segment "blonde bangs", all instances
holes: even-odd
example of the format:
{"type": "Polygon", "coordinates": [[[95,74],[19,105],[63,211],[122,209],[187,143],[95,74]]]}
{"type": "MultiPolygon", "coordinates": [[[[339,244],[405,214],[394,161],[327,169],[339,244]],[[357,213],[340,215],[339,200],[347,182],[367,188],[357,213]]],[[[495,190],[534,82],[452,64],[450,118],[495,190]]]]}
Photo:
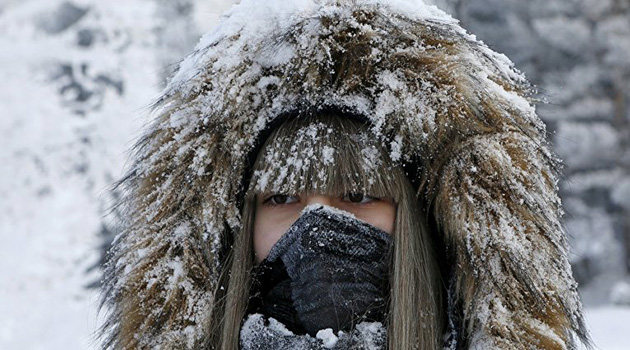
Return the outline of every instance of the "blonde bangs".
{"type": "Polygon", "coordinates": [[[255,162],[247,196],[270,193],[280,193],[292,195],[302,194],[306,195],[317,194],[336,196],[348,193],[361,193],[380,198],[387,198],[398,202],[402,194],[401,184],[404,177],[402,170],[393,164],[386,150],[376,137],[371,134],[367,125],[355,120],[327,114],[310,117],[298,117],[283,124],[273,132],[263,145],[255,162]]]}

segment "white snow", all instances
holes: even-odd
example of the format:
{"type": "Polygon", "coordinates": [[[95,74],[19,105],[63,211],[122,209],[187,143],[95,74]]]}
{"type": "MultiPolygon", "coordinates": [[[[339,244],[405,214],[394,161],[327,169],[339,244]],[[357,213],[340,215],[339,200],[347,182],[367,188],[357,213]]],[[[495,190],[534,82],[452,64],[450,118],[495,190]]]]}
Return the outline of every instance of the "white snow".
{"type": "MultiPolygon", "coordinates": [[[[587,326],[591,333],[596,350],[627,350],[630,343],[630,312],[630,307],[607,306],[590,309],[586,309],[585,315],[586,315],[587,326]]],[[[366,328],[363,331],[367,333],[377,333],[377,329],[378,323],[363,323],[359,326],[366,328]]],[[[317,338],[324,340],[334,340],[335,334],[319,331],[323,334],[318,333],[317,338]]],[[[580,350],[587,350],[584,346],[580,350]]]]}
{"type": "MultiPolygon", "coordinates": [[[[92,336],[99,323],[95,290],[85,289],[86,285],[98,279],[98,271],[86,272],[97,260],[98,233],[101,222],[103,196],[112,180],[120,175],[127,150],[143,121],[140,117],[159,89],[153,49],[154,3],[149,0],[72,1],[78,5],[94,9],[84,20],[87,27],[96,26],[112,37],[108,43],[90,50],[79,49],[74,45],[76,30],[54,37],[36,28],[37,18],[46,15],[66,0],[9,0],[0,5],[0,137],[3,145],[0,150],[0,315],[0,350],[83,350],[97,348],[92,336]],[[92,66],[83,80],[106,72],[125,81],[125,93],[120,96],[111,90],[103,91],[103,108],[82,118],[72,113],[74,94],[60,96],[57,90],[63,87],[64,81],[51,82],[49,68],[59,62],[68,63],[77,72],[86,61],[92,66]],[[83,143],[85,135],[90,144],[83,143]]],[[[630,343],[630,308],[619,306],[586,309],[586,319],[597,348],[603,350],[627,350],[630,343]]],[[[319,1],[268,1],[246,0],[241,4],[260,17],[259,29],[265,32],[270,10],[280,14],[270,20],[288,20],[298,11],[307,11],[319,1]]],[[[397,11],[447,22],[455,20],[418,1],[406,0],[389,0],[389,4],[397,11]]],[[[587,144],[600,148],[612,147],[608,130],[588,134],[581,130],[565,130],[565,136],[587,144]]],[[[203,48],[218,39],[233,26],[245,24],[251,17],[239,18],[235,15],[229,22],[204,38],[197,47],[203,48]]],[[[196,12],[196,22],[207,24],[206,15],[217,17],[213,1],[206,1],[207,13],[196,12]]],[[[196,57],[183,64],[178,80],[195,74],[186,65],[204,57],[196,57]]],[[[606,30],[627,33],[627,23],[615,22],[606,30]]],[[[615,288],[615,295],[620,299],[628,294],[627,284],[615,288]]],[[[290,48],[282,48],[285,53],[269,65],[290,59],[290,48]]],[[[399,142],[392,145],[394,161],[401,158],[399,142]]],[[[627,58],[626,52],[620,49],[611,59],[627,58]]],[[[560,26],[564,23],[539,23],[539,28],[560,26]]],[[[565,30],[550,40],[561,41],[567,35],[565,30]]],[[[568,152],[578,153],[584,148],[574,145],[568,152]]],[[[627,197],[618,197],[618,203],[628,205],[627,197]]],[[[223,8],[229,7],[230,1],[219,1],[223,8]]],[[[576,79],[584,79],[585,74],[576,74],[576,79]]]]}
{"type": "Polygon", "coordinates": [[[339,339],[334,333],[332,329],[330,328],[329,328],[321,330],[316,333],[316,338],[322,340],[323,344],[324,347],[329,349],[334,348],[337,343],[339,339]]]}
{"type": "Polygon", "coordinates": [[[57,34],[46,33],[40,26],[41,21],[50,17],[65,0],[17,1],[0,11],[0,138],[0,279],[0,350],[82,350],[95,348],[94,333],[99,325],[97,291],[86,287],[100,279],[99,269],[88,270],[98,262],[102,216],[108,201],[107,190],[113,180],[120,176],[127,150],[142,122],[140,114],[158,92],[152,45],[154,2],[145,0],[116,0],[105,2],[94,0],[71,1],[75,6],[91,8],[74,26],[57,34]],[[77,102],[78,89],[72,89],[70,75],[53,78],[64,64],[73,72],[75,81],[93,94],[84,102],[77,102]],[[88,48],[77,46],[77,34],[81,29],[96,30],[93,44],[88,48]],[[99,76],[123,81],[124,94],[99,80],[99,76]],[[80,107],[89,111],[84,115],[74,113],[80,107]],[[108,42],[100,40],[101,36],[108,37],[108,42]]]}
{"type": "MultiPolygon", "coordinates": [[[[201,39],[196,48],[200,53],[191,56],[182,62],[178,72],[171,81],[171,86],[177,88],[200,73],[199,68],[208,57],[204,50],[232,33],[240,32],[247,37],[246,43],[258,43],[270,37],[270,31],[278,33],[286,33],[297,18],[307,18],[319,12],[321,14],[339,11],[338,7],[334,6],[334,1],[326,0],[297,0],[293,1],[277,0],[260,1],[256,0],[243,0],[225,13],[223,22],[201,39]],[[242,28],[246,28],[246,32],[242,32],[242,28]]],[[[426,19],[443,23],[453,23],[458,22],[450,16],[433,5],[426,5],[422,1],[406,0],[391,0],[387,1],[371,0],[358,0],[356,5],[379,6],[385,6],[394,13],[399,13],[417,19],[426,19]]],[[[215,65],[217,69],[228,67],[239,62],[236,56],[232,57],[227,51],[219,65],[215,65]]],[[[278,59],[284,63],[292,56],[292,48],[282,47],[278,59]]],[[[274,62],[273,55],[261,58],[264,62],[278,64],[274,62]]],[[[235,49],[241,49],[238,45],[235,49]]]]}
{"type": "Polygon", "coordinates": [[[335,149],[332,147],[326,145],[322,148],[321,157],[325,165],[329,165],[334,163],[334,159],[335,149]]]}
{"type": "MultiPolygon", "coordinates": [[[[287,329],[285,325],[273,318],[269,318],[269,323],[268,327],[272,330],[279,333],[280,334],[288,336],[294,335],[291,331],[287,329]]],[[[262,317],[262,314],[257,316],[262,317]]]]}
{"type": "Polygon", "coordinates": [[[610,298],[611,301],[616,304],[625,305],[626,307],[630,307],[630,283],[626,281],[618,281],[612,288],[610,298]]]}
{"type": "Polygon", "coordinates": [[[304,214],[314,210],[321,210],[330,214],[343,217],[354,219],[356,219],[355,215],[349,212],[333,207],[316,203],[315,204],[311,204],[307,206],[301,211],[300,215],[304,215],[304,214]]]}
{"type": "Polygon", "coordinates": [[[630,342],[630,307],[620,307],[608,306],[591,309],[586,309],[586,313],[587,327],[589,328],[596,349],[601,350],[628,350],[630,342]]]}

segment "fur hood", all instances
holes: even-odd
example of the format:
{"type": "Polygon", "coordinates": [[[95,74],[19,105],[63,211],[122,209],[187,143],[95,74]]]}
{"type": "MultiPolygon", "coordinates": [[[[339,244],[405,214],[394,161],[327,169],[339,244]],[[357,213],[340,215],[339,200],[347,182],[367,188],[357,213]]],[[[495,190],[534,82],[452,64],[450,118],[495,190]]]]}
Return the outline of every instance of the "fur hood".
{"type": "Polygon", "coordinates": [[[105,349],[199,349],[207,347],[209,319],[221,316],[211,314],[223,252],[240,226],[240,201],[250,157],[263,133],[283,118],[321,111],[335,111],[364,118],[376,138],[387,144],[393,161],[416,166],[409,174],[430,209],[454,270],[453,295],[461,310],[464,347],[472,349],[572,349],[578,339],[587,340],[578,294],[568,261],[566,236],[561,223],[562,207],[556,192],[558,161],[550,151],[544,126],[531,103],[531,87],[505,56],[495,53],[438,9],[413,0],[267,0],[244,0],[225,16],[221,25],[203,38],[193,53],[183,61],[154,109],[152,122],[136,146],[132,165],[121,186],[126,191],[120,204],[126,216],[111,252],[106,269],[104,302],[110,307],[104,328],[105,349]]]}

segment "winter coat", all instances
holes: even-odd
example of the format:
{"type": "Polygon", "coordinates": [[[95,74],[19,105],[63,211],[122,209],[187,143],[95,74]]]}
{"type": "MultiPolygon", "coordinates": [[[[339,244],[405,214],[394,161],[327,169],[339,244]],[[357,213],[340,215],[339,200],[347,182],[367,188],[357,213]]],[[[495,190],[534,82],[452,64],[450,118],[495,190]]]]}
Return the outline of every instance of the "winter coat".
{"type": "Polygon", "coordinates": [[[222,256],[241,224],[240,211],[244,180],[262,133],[288,117],[327,110],[364,119],[375,136],[388,146],[393,161],[415,166],[408,173],[429,209],[452,269],[451,298],[458,309],[449,313],[452,319],[459,315],[459,349],[572,349],[577,338],[587,339],[579,298],[567,256],[567,239],[561,223],[562,209],[557,190],[559,160],[555,158],[546,139],[545,127],[532,106],[532,88],[506,57],[496,53],[461,28],[456,21],[436,8],[411,0],[297,0],[245,0],[228,12],[220,25],[202,39],[193,53],[183,61],[154,108],[154,118],[135,148],[133,163],[121,186],[126,190],[121,202],[126,216],[111,252],[105,278],[105,301],[111,308],[103,329],[109,336],[104,344],[116,349],[205,349],[209,321],[212,317],[213,295],[222,266],[222,256]]]}

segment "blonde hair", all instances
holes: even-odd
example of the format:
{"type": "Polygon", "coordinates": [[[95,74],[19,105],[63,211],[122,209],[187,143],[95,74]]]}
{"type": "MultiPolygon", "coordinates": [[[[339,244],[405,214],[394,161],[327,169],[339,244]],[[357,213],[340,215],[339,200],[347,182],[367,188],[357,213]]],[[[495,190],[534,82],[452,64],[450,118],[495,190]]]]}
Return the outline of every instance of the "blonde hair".
{"type": "Polygon", "coordinates": [[[227,256],[217,292],[211,327],[213,338],[209,340],[212,349],[234,350],[239,348],[239,330],[247,308],[252,270],[254,265],[253,246],[253,228],[256,194],[271,192],[294,194],[321,194],[337,196],[348,193],[362,193],[393,200],[397,205],[393,250],[390,255],[390,299],[387,321],[389,349],[441,349],[444,330],[444,288],[428,227],[428,216],[418,200],[412,185],[400,166],[393,164],[383,146],[369,131],[367,125],[353,119],[329,114],[307,117],[297,117],[286,122],[272,132],[257,155],[242,211],[242,230],[234,238],[233,247],[227,256]]]}

